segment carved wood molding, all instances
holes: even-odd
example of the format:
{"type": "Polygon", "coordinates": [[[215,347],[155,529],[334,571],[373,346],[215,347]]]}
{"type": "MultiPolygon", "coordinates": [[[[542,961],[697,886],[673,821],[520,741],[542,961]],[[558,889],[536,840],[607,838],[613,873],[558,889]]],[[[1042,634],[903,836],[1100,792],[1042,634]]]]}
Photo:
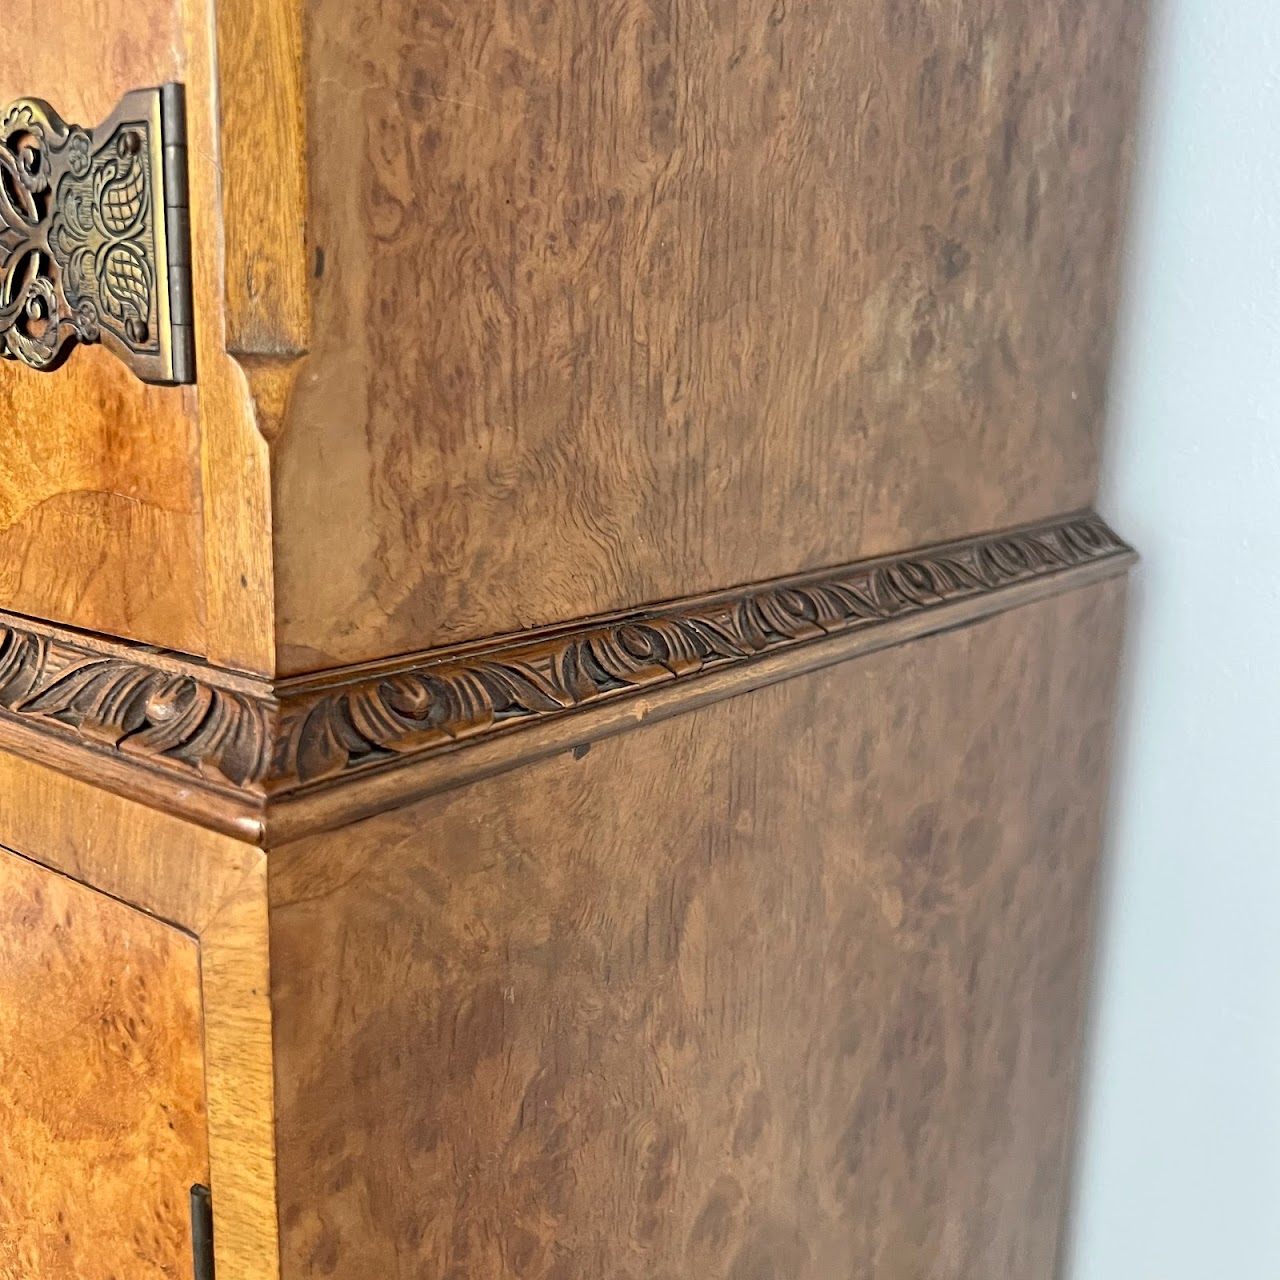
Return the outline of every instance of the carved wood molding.
{"type": "Polygon", "coordinates": [[[260,791],[270,757],[275,714],[271,684],[236,677],[146,649],[106,643],[0,613],[0,717],[97,751],[106,751],[130,761],[222,789],[260,791]]]}
{"type": "Polygon", "coordinates": [[[1133,551],[1093,512],[795,578],[554,629],[270,684],[142,648],[113,644],[0,614],[0,744],[23,750],[33,730],[51,742],[76,749],[82,760],[50,748],[54,764],[239,835],[260,838],[271,806],[340,788],[398,767],[573,716],[659,688],[703,697],[706,677],[858,633],[927,634],[1020,602],[1027,585],[1088,571],[1121,572],[1133,559],[1133,551]],[[103,756],[134,771],[94,769],[103,756]]]}

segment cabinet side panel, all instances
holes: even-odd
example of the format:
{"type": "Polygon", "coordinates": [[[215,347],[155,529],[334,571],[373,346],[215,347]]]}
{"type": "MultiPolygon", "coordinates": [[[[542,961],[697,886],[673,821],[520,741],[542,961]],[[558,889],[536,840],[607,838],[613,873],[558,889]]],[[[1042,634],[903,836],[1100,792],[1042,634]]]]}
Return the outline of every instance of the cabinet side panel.
{"type": "Polygon", "coordinates": [[[191,1275],[190,1187],[209,1180],[201,1035],[199,962],[196,942],[188,934],[0,849],[0,1280],[114,1280],[119,1277],[191,1275]]]}
{"type": "Polygon", "coordinates": [[[293,671],[471,639],[806,570],[1087,506],[1094,485],[1144,4],[1093,0],[966,0],[965,4],[642,0],[475,4],[306,0],[305,42],[314,312],[314,349],[274,455],[281,666],[293,671]]]}
{"type": "Polygon", "coordinates": [[[1051,1277],[1065,1186],[1124,584],[1113,581],[696,711],[274,853],[270,866],[284,1276],[573,1280],[593,1275],[670,1280],[826,1279],[832,1276],[1051,1277]]]}

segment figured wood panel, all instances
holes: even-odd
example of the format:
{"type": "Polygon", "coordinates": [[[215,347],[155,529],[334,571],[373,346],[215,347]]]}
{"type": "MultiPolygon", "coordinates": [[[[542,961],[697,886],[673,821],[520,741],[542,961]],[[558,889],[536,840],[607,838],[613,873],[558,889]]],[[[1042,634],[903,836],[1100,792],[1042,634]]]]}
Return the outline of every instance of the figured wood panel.
{"type": "Polygon", "coordinates": [[[0,1279],[5,1280],[147,1280],[191,1275],[190,1186],[208,1182],[198,952],[193,937],[0,849],[0,1279]]]}
{"type": "Polygon", "coordinates": [[[1050,1280],[1065,1186],[1124,585],[1113,581],[699,710],[273,853],[270,861],[283,1276],[455,1280],[828,1280],[832,1277],[1050,1280]]]}
{"type": "MultiPolygon", "coordinates": [[[[0,607],[192,652],[204,651],[203,559],[197,394],[192,388],[148,388],[101,348],[79,349],[61,371],[43,376],[13,362],[0,361],[0,423],[6,444],[0,455],[0,607]]],[[[7,34],[0,62],[0,107],[21,96],[45,97],[65,119],[91,127],[108,115],[124,92],[186,77],[180,0],[6,0],[1,21],[7,34]]]]}
{"type": "Polygon", "coordinates": [[[1144,4],[1090,0],[966,0],[964,4],[637,0],[497,3],[305,1],[315,338],[274,458],[281,666],[290,672],[493,634],[825,566],[1088,506],[1094,488],[1144,4]]]}
{"type": "MultiPolygon", "coordinates": [[[[117,898],[175,922],[199,936],[208,1128],[208,1181],[215,1193],[217,1274],[224,1280],[278,1280],[273,1100],[266,910],[266,856],[261,850],[104,791],[7,752],[0,752],[0,842],[117,898]]],[[[114,1280],[134,1280],[127,1271],[114,1280]]]]}

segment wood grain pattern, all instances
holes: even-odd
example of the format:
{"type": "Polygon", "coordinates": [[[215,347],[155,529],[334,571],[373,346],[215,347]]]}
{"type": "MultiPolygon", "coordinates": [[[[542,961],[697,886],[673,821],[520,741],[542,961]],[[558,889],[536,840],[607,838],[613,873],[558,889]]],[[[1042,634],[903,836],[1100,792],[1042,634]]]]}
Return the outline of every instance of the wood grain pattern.
{"type": "Polygon", "coordinates": [[[1012,1276],[1051,1277],[1066,1173],[1123,584],[1109,582],[705,709],[274,852],[269,862],[283,1276],[569,1280],[584,1276],[709,1280],[1012,1276]]]}
{"type": "Polygon", "coordinates": [[[864,3],[350,0],[10,0],[0,27],[57,34],[0,53],[0,99],[35,93],[92,123],[129,88],[181,78],[187,89],[199,385],[148,389],[93,350],[50,379],[0,365],[0,847],[0,954],[0,1280],[189,1278],[186,1187],[212,1185],[218,1280],[757,1280],[1050,1278],[1062,1220],[1127,547],[1092,513],[1144,0],[868,0],[864,3]]]}
{"type": "Polygon", "coordinates": [[[71,1275],[80,1280],[144,1280],[191,1275],[189,1188],[208,1179],[198,957],[194,938],[0,849],[0,1276],[5,1280],[42,1280],[71,1275]]]}
{"type": "MultiPolygon", "coordinates": [[[[197,397],[192,389],[145,387],[103,350],[86,350],[56,375],[41,376],[10,362],[0,363],[0,423],[4,424],[5,447],[0,457],[0,607],[193,652],[204,649],[203,562],[197,397]]],[[[0,61],[0,103],[25,95],[54,101],[67,119],[93,124],[106,117],[126,91],[184,78],[185,61],[178,5],[150,5],[144,22],[131,0],[106,0],[88,6],[68,0],[9,0],[2,20],[12,32],[56,31],[58,37],[12,41],[0,61]]]]}
{"type": "MultiPolygon", "coordinates": [[[[605,620],[588,621],[545,635],[519,637],[349,674],[331,673],[318,681],[276,685],[282,712],[274,750],[272,779],[289,791],[522,728],[672,683],[684,683],[850,633],[869,632],[983,597],[996,600],[1009,588],[1091,567],[1122,571],[1134,553],[1094,514],[1082,514],[1068,519],[827,572],[812,578],[790,579],[605,620]]],[[[9,702],[0,676],[0,709],[9,702]]],[[[231,747],[235,740],[225,731],[219,737],[231,747]]]]}
{"type": "Polygon", "coordinates": [[[770,0],[725,0],[688,11],[661,0],[541,7],[519,0],[459,14],[444,0],[371,6],[316,0],[161,3],[144,21],[122,0],[85,7],[18,0],[12,25],[67,33],[8,52],[0,93],[42,93],[89,120],[127,88],[179,77],[188,85],[199,391],[143,389],[98,353],[48,380],[0,368],[0,413],[16,442],[0,466],[0,607],[188,652],[258,675],[293,674],[484,638],[811,569],[1077,508],[1092,496],[1143,3],[973,0],[954,16],[900,5],[778,7],[770,0]]]}
{"type": "Polygon", "coordinates": [[[197,654],[239,669],[271,674],[275,653],[268,435],[278,412],[272,389],[226,354],[230,343],[266,345],[262,325],[285,326],[308,311],[302,217],[286,198],[286,178],[302,182],[301,96],[285,73],[286,57],[269,57],[287,17],[285,6],[218,5],[219,32],[205,0],[138,7],[123,0],[84,4],[19,0],[4,13],[14,30],[59,33],[9,47],[0,65],[0,100],[36,93],[57,102],[74,119],[97,120],[129,89],[182,79],[187,88],[193,273],[196,298],[198,389],[147,389],[99,352],[86,354],[53,377],[39,378],[6,363],[0,370],[0,415],[11,441],[0,464],[0,605],[37,616],[197,654]],[[274,163],[262,164],[264,128],[270,126],[274,163]],[[277,98],[265,96],[257,70],[266,65],[277,98]],[[239,127],[254,112],[261,128],[239,127]],[[227,45],[222,63],[215,43],[220,34],[227,45]],[[272,100],[278,109],[264,125],[263,114],[272,100]]]}
{"type": "Polygon", "coordinates": [[[471,6],[307,0],[305,25],[315,338],[274,458],[279,669],[291,673],[491,635],[842,562],[1079,508],[1093,496],[1144,5],[1091,0],[971,0],[963,5],[633,1],[471,6]]]}
{"type": "Polygon", "coordinates": [[[263,854],[250,845],[124,798],[8,751],[0,751],[0,845],[175,925],[196,936],[202,936],[229,901],[235,900],[263,854]]]}
{"type": "Polygon", "coordinates": [[[278,1222],[266,855],[255,851],[239,884],[222,901],[201,934],[202,981],[209,1116],[209,1149],[215,1210],[215,1255],[217,1280],[279,1280],[278,1222]]]}

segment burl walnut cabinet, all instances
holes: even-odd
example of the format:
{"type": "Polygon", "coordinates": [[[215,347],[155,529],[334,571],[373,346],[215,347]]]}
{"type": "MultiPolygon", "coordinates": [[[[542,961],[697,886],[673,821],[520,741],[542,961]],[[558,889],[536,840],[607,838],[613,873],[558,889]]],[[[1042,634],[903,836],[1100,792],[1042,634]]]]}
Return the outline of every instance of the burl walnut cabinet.
{"type": "Polygon", "coordinates": [[[1050,1280],[1062,1240],[1125,582],[1134,554],[1093,511],[1145,14],[1136,0],[5,0],[0,28],[0,1280],[994,1280],[1050,1280]]]}

